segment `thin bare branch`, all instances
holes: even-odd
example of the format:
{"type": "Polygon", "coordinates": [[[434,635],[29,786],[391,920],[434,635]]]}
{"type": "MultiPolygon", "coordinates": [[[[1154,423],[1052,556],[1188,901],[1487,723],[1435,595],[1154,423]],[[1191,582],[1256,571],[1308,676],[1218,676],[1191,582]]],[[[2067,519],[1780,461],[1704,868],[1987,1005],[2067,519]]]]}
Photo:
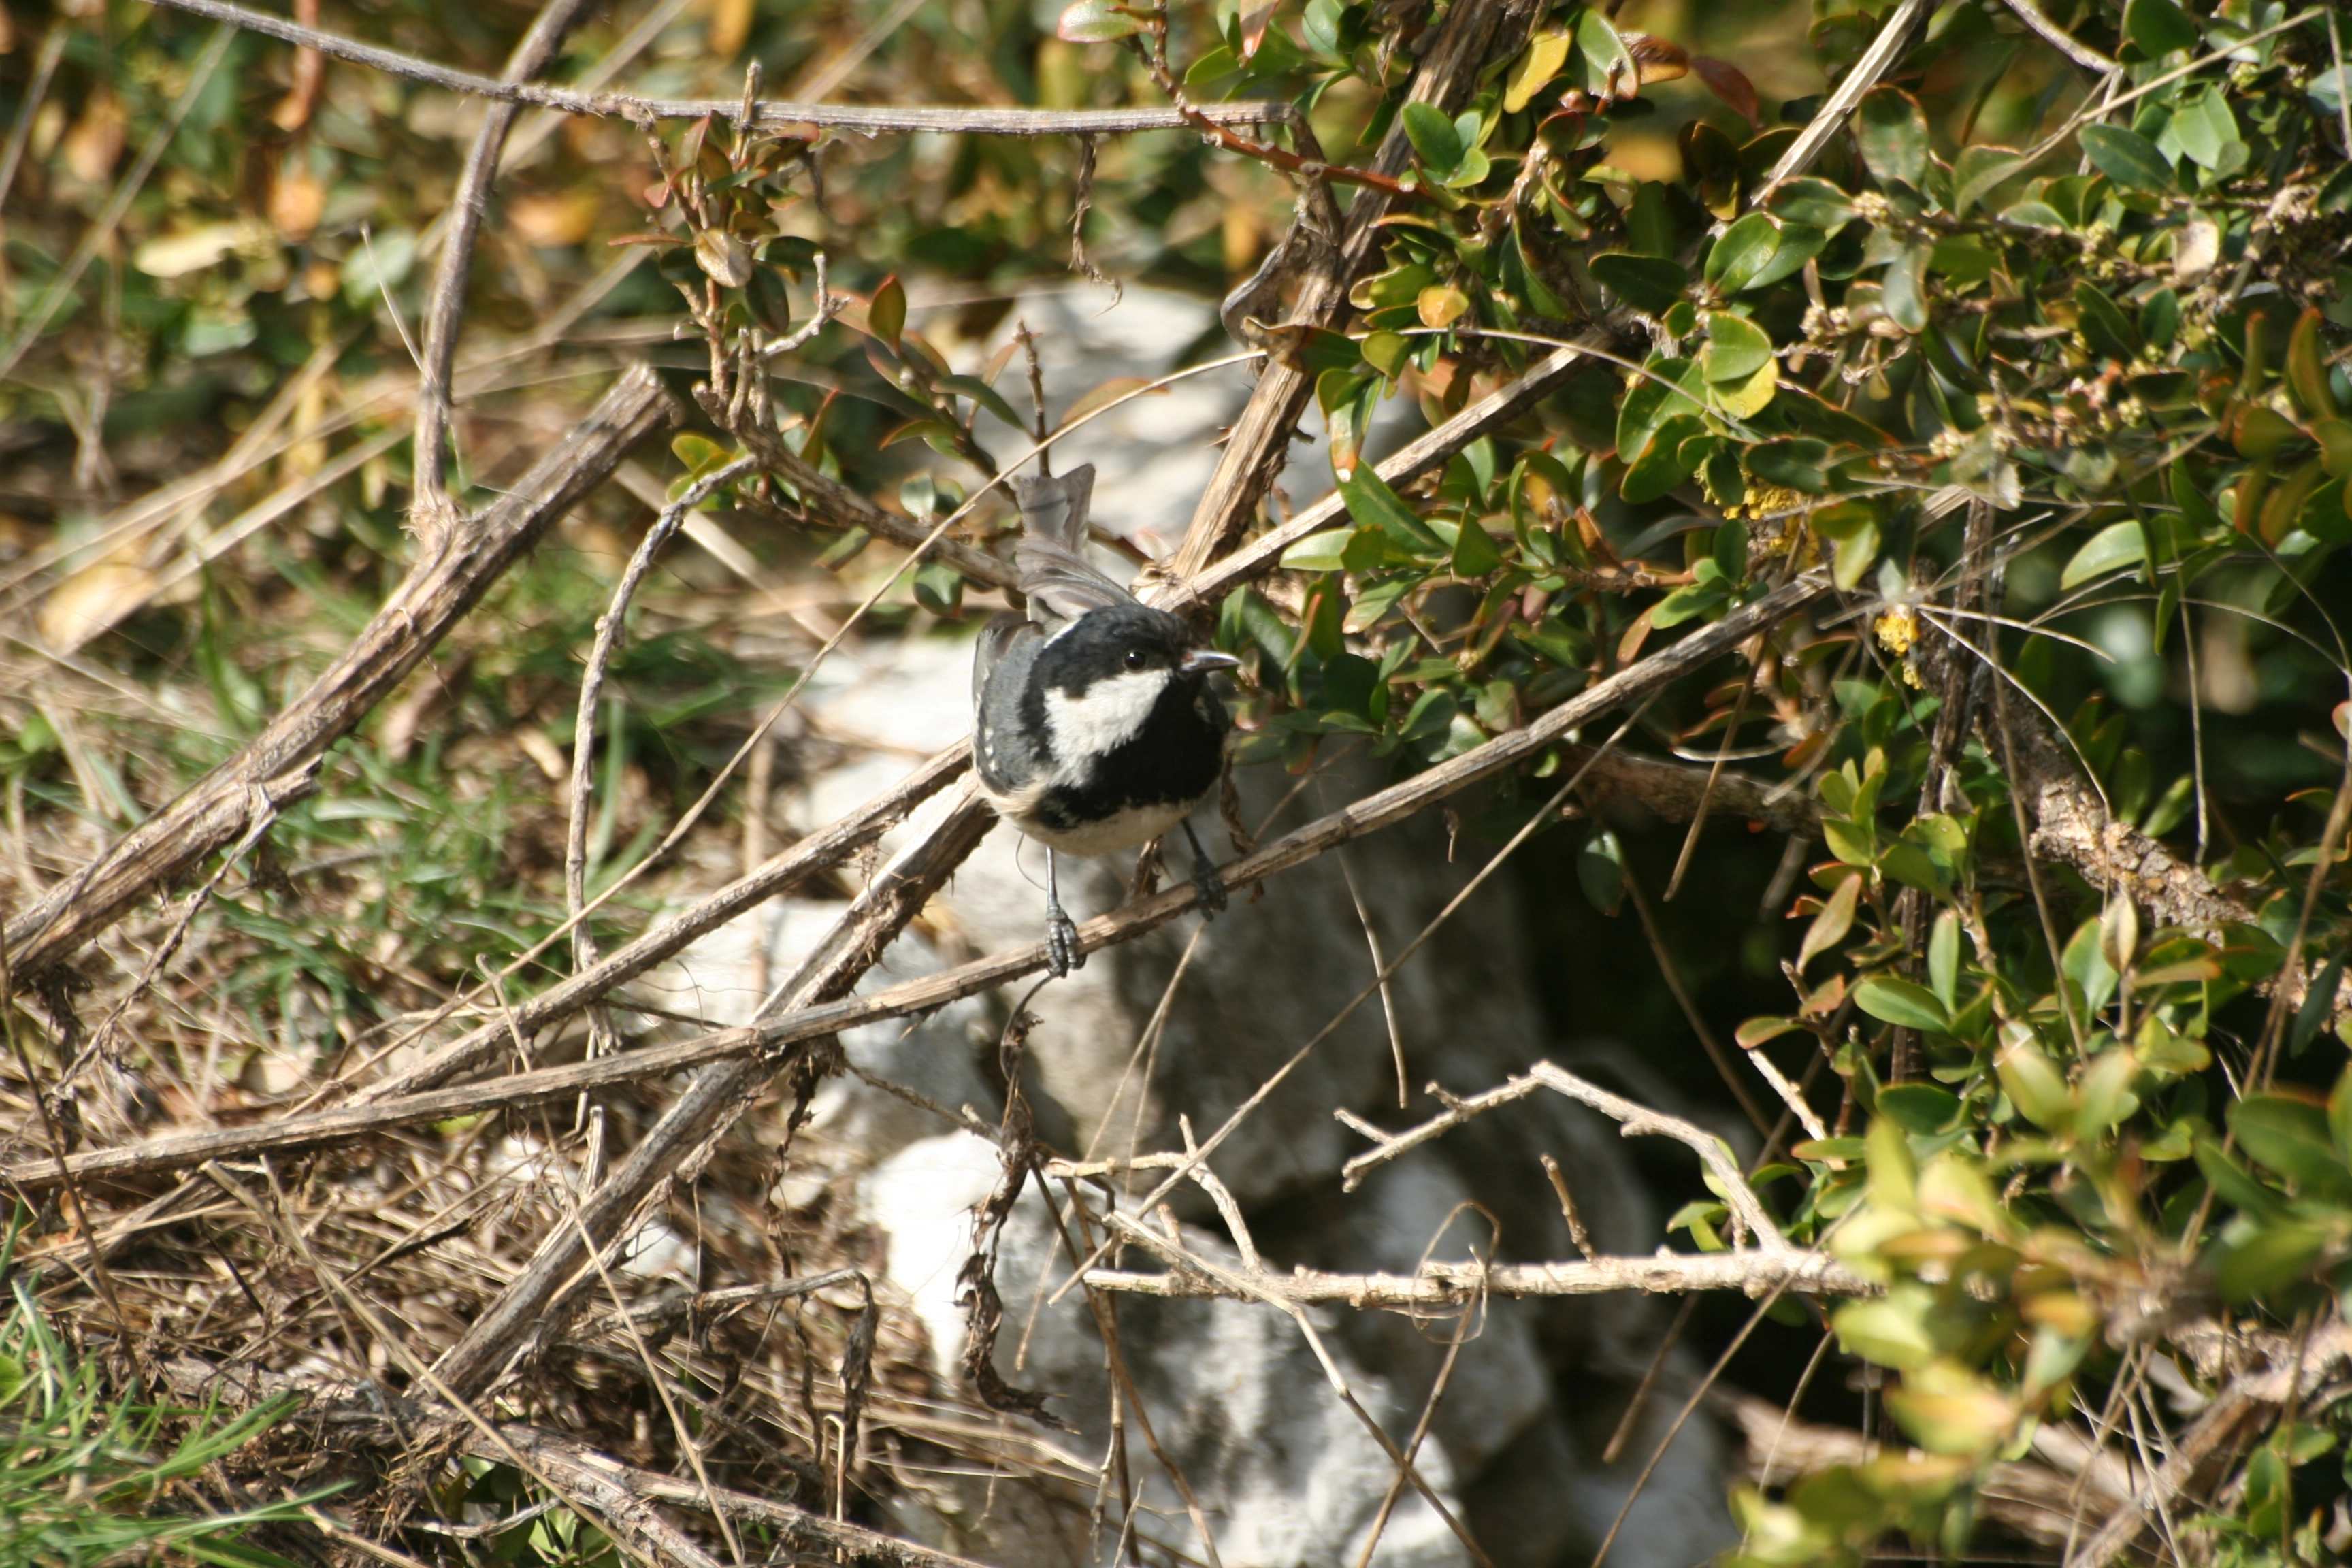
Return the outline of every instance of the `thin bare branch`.
{"type": "Polygon", "coordinates": [[[2179,1436],[2158,1470],[2067,1559],[2066,1568],[2105,1568],[2122,1555],[2147,1525],[2151,1513],[2178,1495],[2210,1457],[2238,1433],[2241,1424],[2261,1406],[2281,1406],[2307,1396],[2325,1384],[2352,1353],[2352,1325],[2339,1321],[2325,1326],[2261,1368],[2232,1378],[2179,1436]]]}
{"type": "Polygon", "coordinates": [[[2104,76],[2118,69],[2117,62],[2094,48],[2078,41],[2062,28],[2032,0],[2003,0],[2008,6],[2027,27],[2078,66],[2104,76]]]}
{"type": "MultiPolygon", "coordinates": [[[[680,1044],[517,1074],[452,1090],[389,1096],[375,1103],[247,1126],[154,1139],[121,1148],[83,1152],[68,1161],[77,1173],[112,1176],[174,1169],[198,1160],[264,1149],[316,1145],[446,1117],[538,1103],[620,1081],[652,1081],[686,1068],[761,1053],[882,1018],[923,1012],[1040,971],[1047,962],[1042,941],[850,1000],[801,1005],[750,1026],[709,1034],[680,1044]]],[[[1828,592],[1826,580],[1809,574],[1602,680],[1534,722],[1320,818],[1221,868],[1229,888],[1238,890],[1310,860],[1340,843],[1391,825],[1471,784],[1536,758],[1565,733],[1696,670],[1828,592]]],[[[1187,882],[1087,922],[1077,931],[1080,949],[1088,952],[1132,939],[1194,908],[1198,892],[1187,882]]],[[[45,1187],[57,1177],[47,1162],[29,1162],[0,1169],[0,1177],[45,1187]]],[[[959,745],[933,760],[925,772],[951,778],[968,763],[968,746],[959,745]]],[[[506,1026],[500,1023],[474,1047],[478,1061],[494,1051],[506,1026]]],[[[967,807],[950,815],[968,831],[967,807]]],[[[610,961],[647,944],[644,937],[610,961]]],[[[581,996],[585,975],[570,983],[581,996]]]]}
{"type": "Polygon", "coordinates": [[[1724,1141],[1690,1122],[1639,1105],[1546,1061],[1538,1061],[1528,1072],[1480,1095],[1465,1099],[1446,1095],[1433,1083],[1429,1090],[1448,1101],[1445,1112],[1351,1159],[1342,1168],[1345,1190],[1354,1191],[1369,1172],[1498,1106],[1519,1099],[1545,1088],[1584,1104],[1620,1122],[1623,1136],[1657,1135],[1681,1142],[1694,1150],[1721,1186],[1724,1198],[1738,1217],[1765,1248],[1787,1248],[1787,1240],[1748,1184],[1724,1141]]]}
{"type": "Polygon", "coordinates": [[[1776,186],[1805,171],[1844,127],[1847,117],[1908,50],[1912,37],[1928,15],[1927,0],[1902,0],[1885,19],[1874,39],[1769,172],[1751,200],[1759,206],[1776,186]]]}
{"type": "Polygon", "coordinates": [[[552,522],[603,481],[634,445],[669,422],[675,407],[652,371],[639,365],[626,372],[593,409],[493,506],[424,547],[418,562],[348,649],[250,742],[5,927],[14,984],[22,986],[67,957],[151,889],[181,875],[246,832],[258,811],[289,803],[314,789],[323,753],[397,686],[552,522]]]}
{"type": "MultiPolygon", "coordinates": [[[[424,309],[419,396],[414,423],[412,519],[427,542],[455,516],[446,489],[447,443],[454,407],[451,381],[474,251],[504,144],[520,110],[517,104],[492,104],[478,128],[445,216],[446,226],[437,269],[424,309]]],[[[585,0],[549,0],[510,54],[502,77],[509,83],[523,81],[540,73],[553,58],[585,0]]]]}
{"type": "MultiPolygon", "coordinates": [[[[297,24],[224,0],[148,0],[152,4],[214,19],[391,74],[469,96],[583,115],[622,118],[639,122],[660,120],[740,119],[740,99],[660,100],[611,92],[584,92],[523,81],[503,82],[297,24]]],[[[1188,119],[1177,110],[1054,110],[956,107],[898,107],[754,100],[754,128],[792,135],[831,128],[867,134],[936,132],[1020,136],[1096,135],[1186,128],[1188,119]]],[[[1298,112],[1286,101],[1241,101],[1202,107],[1201,110],[1220,125],[1290,124],[1298,112]]]]}
{"type": "Polygon", "coordinates": [[[1876,1294],[1878,1288],[1825,1255],[1792,1249],[1609,1258],[1534,1264],[1427,1264],[1414,1275],[1328,1273],[1304,1269],[1252,1277],[1247,1291],[1181,1267],[1160,1274],[1092,1268],[1083,1278],[1090,1288],[1170,1298],[1213,1297],[1244,1300],[1277,1296],[1294,1304],[1370,1307],[1422,1311],[1459,1308],[1482,1292],[1497,1297],[1547,1298],[1628,1292],[1664,1293],[1734,1290],[1753,1296],[1775,1288],[1805,1295],[1855,1297],[1876,1294]]]}

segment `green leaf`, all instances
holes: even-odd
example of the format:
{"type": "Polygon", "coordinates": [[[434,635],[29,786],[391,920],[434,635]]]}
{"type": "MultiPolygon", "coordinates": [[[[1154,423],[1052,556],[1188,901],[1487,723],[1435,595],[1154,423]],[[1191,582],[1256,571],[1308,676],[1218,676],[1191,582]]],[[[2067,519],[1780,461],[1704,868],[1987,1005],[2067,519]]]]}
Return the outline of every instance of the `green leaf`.
{"type": "Polygon", "coordinates": [[[1774,359],[1771,339],[1749,320],[1724,311],[1710,314],[1707,326],[1708,342],[1699,357],[1704,377],[1710,383],[1746,382],[1774,359]]]}
{"type": "Polygon", "coordinates": [[[1579,884],[1588,900],[1603,915],[1614,916],[1622,906],[1625,890],[1622,847],[1613,831],[1604,829],[1591,835],[1579,855],[1577,864],[1579,884]]]}
{"type": "Polygon", "coordinates": [[[1056,26],[1056,37],[1074,43],[1115,42],[1143,31],[1146,24],[1139,17],[1124,14],[1113,0],[1077,0],[1062,13],[1056,26]]]}
{"type": "Polygon", "coordinates": [[[1758,479],[1812,495],[1827,494],[1829,487],[1826,470],[1830,451],[1827,443],[1813,437],[1790,437],[1762,443],[1749,449],[1747,458],[1748,471],[1758,479]]]}
{"type": "Polygon", "coordinates": [[[1983,143],[1960,149],[1955,159],[1951,205],[1954,216],[1963,216],[1981,199],[2010,177],[2022,164],[2022,155],[2011,148],[1983,143]]]}
{"type": "Polygon", "coordinates": [[[2340,952],[2307,988],[2305,996],[2298,1008],[2289,1033],[2289,1055],[2299,1057],[2316,1037],[2332,1010],[2347,964],[2347,954],[2340,952]]]}
{"type": "Polygon", "coordinates": [[[2179,50],[2194,48],[2200,36],[2195,24],[2173,0],[2129,0],[2125,11],[2124,28],[2126,37],[2151,60],[2179,50]]]}
{"type": "Polygon", "coordinates": [[[1339,528],[1312,533],[1296,542],[1284,551],[1279,563],[1284,569],[1317,572],[1343,570],[1343,551],[1358,531],[1352,528],[1339,528]]]}
{"type": "Polygon", "coordinates": [[[1877,1364],[1905,1371],[1926,1365],[1936,1355],[1936,1346],[1927,1323],[1933,1299],[1930,1293],[1916,1286],[1897,1289],[1884,1299],[1846,1303],[1832,1313],[1832,1323],[1843,1348],[1877,1364]]]}
{"type": "Polygon", "coordinates": [[[2115,302],[2088,279],[2077,279],[2074,292],[2082,332],[2093,351],[2105,358],[2128,364],[2138,358],[2143,348],[2136,327],[2115,302]]]}
{"type": "Polygon", "coordinates": [[[1786,220],[1834,231],[1854,216],[1853,200],[1843,190],[1827,180],[1811,175],[1787,181],[1774,191],[1765,205],[1772,215],[1786,220]]]}
{"type": "Polygon", "coordinates": [[[1662,315],[1682,298],[1689,280],[1685,269],[1670,258],[1626,252],[1607,252],[1592,257],[1588,264],[1592,276],[1634,308],[1653,316],[1662,315]]]}
{"type": "Polygon", "coordinates": [[[1451,567],[1454,575],[1465,580],[1483,577],[1499,569],[1504,562],[1493,539],[1475,519],[1465,519],[1461,525],[1453,553],[1451,567]]]}
{"type": "Polygon", "coordinates": [[[1694,470],[1681,459],[1680,449],[1683,442],[1704,432],[1704,425],[1696,414],[1675,416],[1658,426],[1632,462],[1621,485],[1621,494],[1626,501],[1637,503],[1657,499],[1685,481],[1694,470]]]}
{"type": "Polygon", "coordinates": [[[1917,333],[1927,327],[1929,313],[1926,288],[1926,272],[1934,247],[1924,241],[1905,245],[1885,271],[1882,300],[1887,317],[1907,332],[1917,333]]]}
{"type": "Polygon", "coordinates": [[[967,397],[1016,431],[1026,432],[1020,416],[1001,393],[976,376],[961,374],[951,374],[940,378],[937,384],[941,390],[954,393],[967,397]]]}
{"type": "Polygon", "coordinates": [[[1697,417],[1702,412],[1701,405],[1684,386],[1694,368],[1690,361],[1662,358],[1646,366],[1648,374],[1633,380],[1621,405],[1615,435],[1618,456],[1629,465],[1640,460],[1669,421],[1681,417],[1697,417]]]}
{"type": "Polygon", "coordinates": [[[1895,976],[1880,974],[1864,979],[1853,990],[1854,1004],[1863,1011],[1886,1023],[1924,1032],[1946,1033],[1949,1026],[1949,1016],[1933,992],[1916,984],[1895,976]]]}
{"type": "Polygon", "coordinates": [[[1407,551],[1431,554],[1446,553],[1447,546],[1388,485],[1370,464],[1358,466],[1338,487],[1349,514],[1360,523],[1380,528],[1407,551]]]}
{"type": "Polygon", "coordinates": [[[1870,1189],[1874,1205],[1905,1214],[1916,1214],[1918,1167],[1901,1125],[1890,1118],[1879,1117],[1872,1121],[1864,1137],[1870,1189]]]}
{"type": "Polygon", "coordinates": [[[1897,181],[1915,187],[1921,185],[1931,151],[1927,122],[1916,100],[1897,88],[1881,86],[1864,98],[1858,110],[1856,132],[1866,165],[1881,183],[1897,181]]]}
{"type": "Polygon", "coordinates": [[[2102,530],[2076,552],[2061,573],[2062,592],[2126,566],[2144,566],[2147,560],[2145,531],[2137,521],[2126,520],[2102,530]]]}
{"type": "Polygon", "coordinates": [[[1808,224],[1784,221],[1780,226],[1778,247],[1759,270],[1741,283],[1734,284],[1726,279],[1726,290],[1751,290],[1765,288],[1800,272],[1806,263],[1822,253],[1830,237],[1825,229],[1808,224]]]}
{"type": "Polygon", "coordinates": [[[2223,1148],[2221,1142],[2209,1133],[2200,1133],[2195,1142],[2194,1160],[2216,1196],[2238,1210],[2263,1218],[2274,1218],[2285,1213],[2279,1195],[2262,1184],[2223,1148]]]}
{"type": "Polygon", "coordinates": [[[964,584],[963,575],[953,566],[941,563],[928,563],[917,569],[912,587],[917,600],[925,609],[944,617],[960,613],[964,584]]]}
{"type": "Polygon", "coordinates": [[[1996,1072],[2002,1088],[2018,1111],[2044,1131],[2057,1131],[2072,1119],[2072,1099],[2065,1080],[2029,1033],[2021,1029],[1995,1058],[1996,1072]]]}
{"type": "Polygon", "coordinates": [[[2239,127],[2223,94],[2210,88],[2178,107],[2157,144],[2161,153],[2168,141],[2200,167],[2210,170],[2219,168],[2226,159],[2229,144],[2240,141],[2239,127]]]}
{"type": "Polygon", "coordinates": [[[1842,942],[1852,928],[1864,877],[1857,875],[1843,878],[1811,921],[1801,942],[1798,967],[1801,973],[1815,957],[1842,942]]]}
{"type": "Polygon", "coordinates": [[[894,274],[876,289],[867,310],[867,319],[873,336],[891,345],[894,351],[899,349],[907,314],[907,297],[903,287],[894,274]]]}
{"type": "Polygon", "coordinates": [[[1930,937],[1928,952],[1928,969],[1931,986],[1948,1014],[1956,1010],[1960,942],[1959,921],[1956,910],[1946,910],[1937,914],[1930,937]]]}
{"type": "Polygon", "coordinates": [[[2340,1204],[2352,1200],[2352,1171],[2336,1151],[2327,1112],[2321,1107],[2281,1094],[2255,1092],[2231,1105],[2226,1121],[2251,1159],[2294,1184],[2300,1192],[2340,1204]]]}
{"type": "Polygon", "coordinates": [[[1718,581],[1687,584],[1675,589],[1655,605],[1651,612],[1653,626],[1662,630],[1706,615],[1728,604],[1729,596],[1725,585],[1718,581]]]}
{"type": "Polygon", "coordinates": [[[1609,95],[1616,84],[1632,85],[1637,79],[1637,66],[1622,37],[1598,7],[1586,7],[1576,13],[1577,84],[1594,96],[1609,95]]]}
{"type": "Polygon", "coordinates": [[[1880,1114],[1890,1118],[1907,1131],[1924,1136],[1931,1136],[1949,1126],[1960,1105],[1957,1096],[1946,1089],[1928,1083],[1906,1083],[1883,1087],[1878,1090],[1876,1103],[1880,1114]]]}
{"type": "Polygon", "coordinates": [[[2169,165],[2148,140],[2125,128],[2094,124],[2083,127],[2078,135],[2084,151],[2094,164],[2119,184],[2139,189],[2162,192],[2172,187],[2172,174],[2169,165]]]}
{"type": "Polygon", "coordinates": [[[1780,244],[1780,232],[1770,218],[1762,213],[1750,213],[1731,225],[1711,248],[1705,264],[1704,278],[1725,293],[1735,292],[1745,287],[1769,263],[1780,244]]]}
{"type": "Polygon", "coordinates": [[[1558,74],[1567,59],[1572,41],[1570,33],[1555,25],[1534,36],[1507,78],[1502,106],[1505,112],[1516,114],[1527,107],[1539,90],[1558,74]]]}
{"type": "Polygon", "coordinates": [[[1409,141],[1427,169],[1442,177],[1455,171],[1463,162],[1465,150],[1454,121],[1431,102],[1411,102],[1400,113],[1409,141]]]}
{"type": "Polygon", "coordinates": [[[2212,1268],[2216,1285],[2224,1298],[2238,1302],[2268,1293],[2304,1276],[2333,1237],[2329,1228],[2306,1222],[2281,1219],[2268,1222],[2250,1237],[2223,1247],[2212,1268]]]}

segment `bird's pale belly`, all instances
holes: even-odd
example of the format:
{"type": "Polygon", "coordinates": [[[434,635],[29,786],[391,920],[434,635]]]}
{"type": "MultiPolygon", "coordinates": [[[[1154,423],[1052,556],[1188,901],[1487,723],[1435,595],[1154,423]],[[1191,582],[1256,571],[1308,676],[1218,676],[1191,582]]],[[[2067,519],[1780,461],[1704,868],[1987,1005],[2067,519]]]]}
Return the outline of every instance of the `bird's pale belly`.
{"type": "Polygon", "coordinates": [[[1001,816],[1013,822],[1024,834],[1061,853],[1087,858],[1134,847],[1170,831],[1199,805],[1201,801],[1157,803],[1126,806],[1102,818],[1067,826],[1050,821],[1042,790],[1010,796],[989,792],[989,798],[1001,816]]]}

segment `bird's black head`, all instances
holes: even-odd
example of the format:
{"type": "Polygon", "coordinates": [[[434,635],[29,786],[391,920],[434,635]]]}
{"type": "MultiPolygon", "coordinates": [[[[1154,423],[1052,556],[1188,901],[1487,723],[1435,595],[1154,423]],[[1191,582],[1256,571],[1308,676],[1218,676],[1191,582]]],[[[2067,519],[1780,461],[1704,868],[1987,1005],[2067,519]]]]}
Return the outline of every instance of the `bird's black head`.
{"type": "Polygon", "coordinates": [[[1234,666],[1233,658],[1204,647],[1189,624],[1171,614],[1134,603],[1091,610],[1057,633],[1039,650],[1030,681],[1034,720],[1046,730],[1054,753],[1060,758],[1107,753],[1139,735],[1156,710],[1173,698],[1172,708],[1192,708],[1209,672],[1234,666]]]}

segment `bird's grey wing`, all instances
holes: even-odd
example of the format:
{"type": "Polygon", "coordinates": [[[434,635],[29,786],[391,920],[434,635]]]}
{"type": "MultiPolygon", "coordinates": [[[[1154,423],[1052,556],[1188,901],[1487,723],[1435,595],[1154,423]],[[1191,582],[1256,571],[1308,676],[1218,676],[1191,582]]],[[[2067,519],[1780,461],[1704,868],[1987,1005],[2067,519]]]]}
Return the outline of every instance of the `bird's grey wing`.
{"type": "Polygon", "coordinates": [[[1016,613],[1002,611],[992,615],[983,627],[975,645],[972,683],[972,697],[976,719],[981,714],[991,676],[1021,644],[1034,642],[1040,635],[1038,628],[1016,613]]]}
{"type": "Polygon", "coordinates": [[[1021,724],[1020,698],[1045,634],[1040,627],[1013,612],[999,612],[985,625],[976,647],[972,687],[974,720],[973,750],[975,765],[982,784],[996,795],[1014,794],[1039,771],[1040,761],[1021,724]]]}
{"type": "Polygon", "coordinates": [[[1108,605],[1133,602],[1131,594],[1085,561],[1083,551],[1095,468],[1086,464],[1059,477],[1019,479],[1014,482],[1023,517],[1023,536],[1015,552],[1018,587],[1045,616],[1064,622],[1108,605]]]}

